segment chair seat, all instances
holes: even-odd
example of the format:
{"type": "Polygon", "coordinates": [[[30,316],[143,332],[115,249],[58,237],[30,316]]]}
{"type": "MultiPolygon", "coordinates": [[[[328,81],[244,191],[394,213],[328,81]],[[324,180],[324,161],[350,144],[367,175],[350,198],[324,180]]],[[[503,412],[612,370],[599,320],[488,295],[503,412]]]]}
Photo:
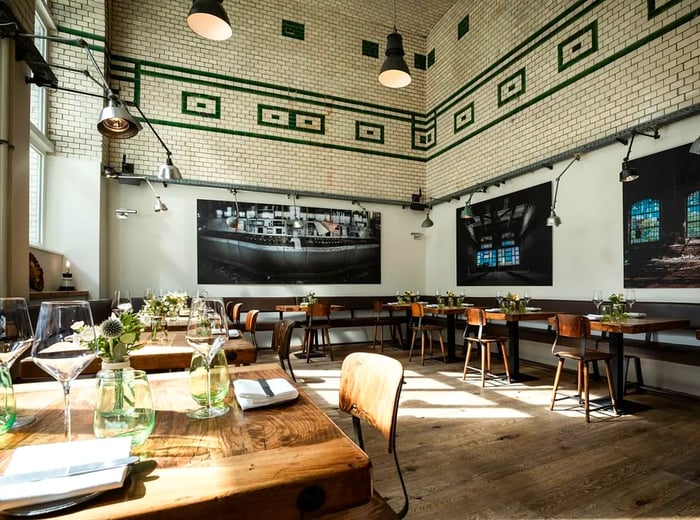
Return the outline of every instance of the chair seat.
{"type": "Polygon", "coordinates": [[[505,337],[483,337],[480,339],[473,337],[467,337],[463,339],[470,341],[474,341],[478,343],[508,343],[509,339],[505,337]]]}
{"type": "Polygon", "coordinates": [[[585,350],[585,356],[581,356],[581,352],[578,350],[561,350],[556,353],[555,356],[570,359],[586,361],[603,361],[607,359],[612,359],[612,355],[608,353],[594,350],[585,350]]]}
{"type": "Polygon", "coordinates": [[[411,326],[412,331],[413,330],[424,331],[441,331],[445,329],[446,328],[439,325],[422,324],[424,325],[418,326],[411,326]]]}

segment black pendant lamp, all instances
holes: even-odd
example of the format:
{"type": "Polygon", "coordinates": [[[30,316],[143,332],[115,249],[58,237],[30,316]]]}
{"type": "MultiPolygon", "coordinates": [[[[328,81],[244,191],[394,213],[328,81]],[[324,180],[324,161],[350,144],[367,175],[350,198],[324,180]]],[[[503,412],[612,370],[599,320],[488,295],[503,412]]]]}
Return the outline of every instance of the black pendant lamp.
{"type": "Polygon", "coordinates": [[[232,30],[230,22],[226,12],[223,6],[223,0],[194,0],[187,19],[187,23],[191,30],[202,37],[212,40],[220,41],[228,39],[232,36],[232,30]]]}
{"type": "Polygon", "coordinates": [[[402,36],[397,32],[396,25],[396,0],[394,0],[394,29],[392,33],[387,36],[386,58],[381,68],[378,78],[379,82],[386,87],[395,88],[401,88],[407,86],[411,83],[411,78],[409,69],[404,59],[404,51],[402,41],[402,36]]]}

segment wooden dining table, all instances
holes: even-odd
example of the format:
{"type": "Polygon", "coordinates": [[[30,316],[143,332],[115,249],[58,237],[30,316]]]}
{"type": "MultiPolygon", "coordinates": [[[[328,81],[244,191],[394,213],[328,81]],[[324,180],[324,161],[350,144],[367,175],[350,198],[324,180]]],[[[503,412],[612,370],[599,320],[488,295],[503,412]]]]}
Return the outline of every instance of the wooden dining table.
{"type": "MultiPolygon", "coordinates": [[[[187,343],[184,331],[170,331],[165,340],[153,343],[146,340],[146,344],[141,348],[131,352],[129,356],[131,367],[149,372],[154,371],[188,369],[191,363],[193,349],[187,343]]],[[[255,363],[257,359],[257,348],[241,334],[238,338],[230,338],[224,345],[228,363],[235,365],[245,365],[255,363]]],[[[31,357],[25,357],[19,361],[19,374],[22,379],[46,378],[47,374],[32,361],[31,357]]],[[[81,374],[94,374],[101,368],[101,359],[95,359],[81,374]]],[[[146,332],[142,337],[148,338],[150,333],[146,332]]]]}
{"type": "MultiPolygon", "coordinates": [[[[369,457],[314,404],[301,388],[297,400],[270,407],[241,411],[231,390],[227,399],[233,408],[228,414],[209,420],[189,419],[185,412],[198,406],[190,397],[186,373],[156,373],[148,376],[156,408],[155,428],[144,444],[131,452],[141,457],[141,471],[132,471],[122,488],[106,492],[85,503],[53,514],[51,518],[72,519],[212,519],[225,518],[248,519],[294,519],[315,517],[368,503],[372,496],[372,477],[369,457]]],[[[25,383],[14,386],[19,413],[36,415],[35,423],[3,434],[0,446],[0,472],[4,472],[15,449],[24,445],[63,442],[63,395],[58,382],[25,383]]],[[[92,378],[74,381],[71,393],[73,440],[94,439],[92,424],[96,387],[92,378]]],[[[289,378],[276,363],[230,368],[232,379],[289,378]]]]}
{"type": "Polygon", "coordinates": [[[446,330],[446,336],[447,357],[446,362],[453,362],[460,361],[456,355],[456,330],[457,316],[465,314],[466,309],[472,304],[465,304],[458,306],[442,306],[434,305],[425,305],[424,309],[426,313],[433,315],[445,316],[447,325],[446,330]]]}

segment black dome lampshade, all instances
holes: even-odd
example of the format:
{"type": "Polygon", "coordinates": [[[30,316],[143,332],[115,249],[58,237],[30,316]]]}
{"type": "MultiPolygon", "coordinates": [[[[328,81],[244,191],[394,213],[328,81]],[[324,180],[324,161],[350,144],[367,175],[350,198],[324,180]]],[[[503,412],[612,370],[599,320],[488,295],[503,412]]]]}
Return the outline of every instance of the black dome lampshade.
{"type": "Polygon", "coordinates": [[[203,37],[211,40],[220,41],[226,40],[232,36],[232,30],[230,22],[226,12],[223,6],[223,0],[194,0],[187,18],[187,23],[191,30],[197,34],[203,37]]]}
{"type": "Polygon", "coordinates": [[[402,40],[402,36],[395,30],[387,36],[387,47],[385,52],[386,58],[381,68],[378,79],[381,84],[387,87],[394,88],[401,88],[407,86],[411,83],[411,76],[407,65],[404,59],[404,52],[402,40]]]}

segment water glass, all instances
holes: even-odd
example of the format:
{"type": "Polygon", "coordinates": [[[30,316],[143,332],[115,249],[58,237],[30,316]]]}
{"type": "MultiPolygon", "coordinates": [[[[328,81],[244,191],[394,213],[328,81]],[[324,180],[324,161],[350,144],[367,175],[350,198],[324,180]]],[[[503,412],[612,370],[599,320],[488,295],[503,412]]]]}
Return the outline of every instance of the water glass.
{"type": "MultiPolygon", "coordinates": [[[[216,407],[223,403],[228,394],[230,385],[230,376],[225,352],[222,348],[217,353],[212,362],[210,370],[209,392],[211,400],[212,406],[216,407]]],[[[205,361],[198,352],[193,352],[189,374],[189,384],[191,396],[200,406],[204,406],[208,403],[207,390],[207,373],[205,361]]]]}
{"type": "Polygon", "coordinates": [[[4,364],[0,364],[0,434],[7,432],[14,424],[16,416],[16,408],[12,382],[8,367],[4,364]]]}
{"type": "Polygon", "coordinates": [[[118,315],[124,312],[133,312],[132,301],[128,290],[116,290],[114,296],[112,300],[112,310],[114,314],[118,315]]]}

